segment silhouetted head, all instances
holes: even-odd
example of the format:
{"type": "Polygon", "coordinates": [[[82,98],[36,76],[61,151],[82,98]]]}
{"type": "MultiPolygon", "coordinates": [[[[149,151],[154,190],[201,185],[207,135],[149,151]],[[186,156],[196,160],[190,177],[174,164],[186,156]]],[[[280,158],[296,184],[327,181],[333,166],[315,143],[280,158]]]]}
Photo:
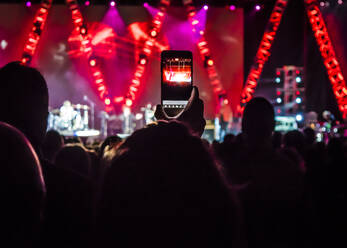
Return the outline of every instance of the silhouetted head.
{"type": "Polygon", "coordinates": [[[42,149],[44,157],[50,161],[54,161],[53,160],[57,152],[62,148],[64,144],[64,140],[63,138],[57,131],[53,130],[49,130],[46,134],[42,147],[42,149]]]}
{"type": "Polygon", "coordinates": [[[255,97],[247,104],[244,110],[242,121],[242,131],[248,143],[256,143],[260,144],[265,141],[271,138],[271,135],[274,129],[275,124],[274,117],[274,111],[273,107],[267,99],[260,97],[255,97]]]}
{"type": "Polygon", "coordinates": [[[199,138],[191,135],[187,128],[181,123],[161,121],[142,129],[136,131],[119,147],[118,152],[105,176],[101,194],[101,203],[99,211],[99,229],[103,236],[100,240],[110,245],[117,244],[121,247],[138,247],[139,245],[155,247],[203,247],[215,245],[217,247],[229,246],[235,230],[231,225],[232,221],[238,222],[232,216],[234,209],[228,190],[212,158],[199,138]]]}
{"type": "Polygon", "coordinates": [[[43,213],[44,200],[46,191],[39,160],[35,152],[27,138],[17,129],[7,124],[0,122],[0,193],[1,197],[0,212],[0,223],[1,229],[0,236],[1,244],[5,247],[31,247],[37,242],[41,221],[41,216],[43,213]]]}
{"type": "Polygon", "coordinates": [[[86,150],[85,148],[80,145],[76,144],[67,144],[56,154],[55,161],[55,165],[58,167],[63,168],[74,171],[74,172],[87,177],[90,177],[91,167],[91,163],[89,155],[86,150]]]}
{"type": "Polygon", "coordinates": [[[22,65],[16,62],[13,62],[6,65],[0,69],[0,121],[2,121],[10,124],[21,130],[29,139],[34,146],[35,147],[41,145],[44,139],[47,125],[48,105],[48,92],[47,85],[45,80],[39,71],[33,68],[22,65]]]}
{"type": "Polygon", "coordinates": [[[273,131],[272,140],[272,144],[275,149],[281,148],[282,144],[282,133],[277,131],[275,131],[274,133],[273,131]]]}
{"type": "Polygon", "coordinates": [[[316,135],[315,132],[312,128],[308,127],[303,130],[303,131],[305,138],[306,144],[309,145],[315,144],[314,143],[316,139],[316,135]]]}
{"type": "Polygon", "coordinates": [[[305,140],[304,136],[301,131],[295,130],[293,130],[288,132],[284,135],[283,142],[285,147],[291,148],[295,148],[297,150],[298,154],[299,152],[302,156],[304,151],[305,145],[305,140]]]}
{"type": "Polygon", "coordinates": [[[102,157],[104,153],[106,147],[109,146],[109,148],[111,148],[118,145],[122,142],[122,140],[119,136],[115,135],[113,136],[111,136],[107,137],[101,145],[100,148],[100,157],[102,157]]]}

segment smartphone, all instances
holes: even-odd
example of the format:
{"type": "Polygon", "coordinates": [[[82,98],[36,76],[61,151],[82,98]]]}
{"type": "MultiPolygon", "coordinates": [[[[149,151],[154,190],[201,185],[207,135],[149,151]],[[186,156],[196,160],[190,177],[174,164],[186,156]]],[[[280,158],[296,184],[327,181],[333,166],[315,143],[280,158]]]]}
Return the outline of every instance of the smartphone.
{"type": "Polygon", "coordinates": [[[161,53],[161,102],[164,112],[170,117],[174,117],[181,113],[186,106],[191,95],[193,78],[193,65],[192,52],[188,51],[182,51],[168,50],[161,53]]]}

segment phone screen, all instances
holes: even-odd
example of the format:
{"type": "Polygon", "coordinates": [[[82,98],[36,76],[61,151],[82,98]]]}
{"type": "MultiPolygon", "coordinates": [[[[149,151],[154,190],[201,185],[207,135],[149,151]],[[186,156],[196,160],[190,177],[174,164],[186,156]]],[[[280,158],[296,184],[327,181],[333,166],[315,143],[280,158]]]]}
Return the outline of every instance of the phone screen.
{"type": "Polygon", "coordinates": [[[183,110],[187,104],[191,94],[192,88],[192,79],[193,75],[192,60],[192,53],[189,51],[163,51],[161,58],[161,81],[162,105],[166,113],[170,116],[176,116],[179,112],[183,110]]]}

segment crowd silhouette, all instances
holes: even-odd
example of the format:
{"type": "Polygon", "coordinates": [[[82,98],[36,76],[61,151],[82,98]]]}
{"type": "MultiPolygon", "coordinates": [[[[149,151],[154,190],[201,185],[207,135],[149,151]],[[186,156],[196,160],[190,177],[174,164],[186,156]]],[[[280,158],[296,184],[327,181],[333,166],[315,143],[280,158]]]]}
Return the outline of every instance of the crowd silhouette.
{"type": "Polygon", "coordinates": [[[265,98],[254,98],[246,105],[242,120],[242,133],[236,136],[227,134],[223,142],[208,143],[200,138],[206,122],[203,116],[204,105],[195,86],[187,108],[179,118],[169,119],[158,105],[156,113],[157,121],[135,132],[125,140],[114,135],[93,146],[88,146],[78,139],[66,139],[54,130],[46,132],[48,109],[48,90],[45,80],[38,70],[13,62],[0,69],[0,130],[1,200],[0,209],[2,230],[0,240],[6,247],[218,247],[346,247],[346,211],[347,153],[346,138],[331,138],[328,143],[316,142],[314,130],[293,131],[283,134],[275,132],[274,109],[265,98]]]}

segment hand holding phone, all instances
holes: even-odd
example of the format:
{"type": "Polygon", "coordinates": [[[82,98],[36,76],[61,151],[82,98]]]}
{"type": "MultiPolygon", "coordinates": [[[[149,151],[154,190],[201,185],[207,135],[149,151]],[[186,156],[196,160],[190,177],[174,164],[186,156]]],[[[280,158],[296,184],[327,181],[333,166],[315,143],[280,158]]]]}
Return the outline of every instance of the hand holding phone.
{"type": "Polygon", "coordinates": [[[199,98],[199,94],[198,87],[194,86],[187,104],[183,111],[175,117],[169,117],[163,109],[162,105],[158,104],[156,107],[155,116],[157,120],[176,120],[181,121],[187,124],[195,134],[201,136],[204,130],[206,123],[204,116],[204,105],[203,101],[199,98]]]}

